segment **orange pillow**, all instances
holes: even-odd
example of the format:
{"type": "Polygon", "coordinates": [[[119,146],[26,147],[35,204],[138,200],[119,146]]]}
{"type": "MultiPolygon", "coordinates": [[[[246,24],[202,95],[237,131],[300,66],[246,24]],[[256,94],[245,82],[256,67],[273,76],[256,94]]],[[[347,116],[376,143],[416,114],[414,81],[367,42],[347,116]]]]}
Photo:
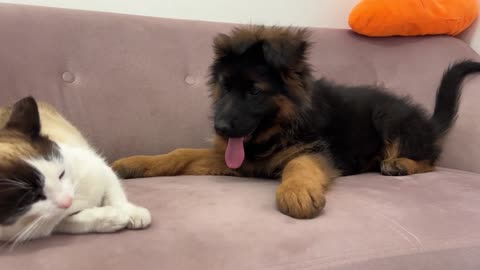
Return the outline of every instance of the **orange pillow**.
{"type": "Polygon", "coordinates": [[[457,35],[469,27],[478,15],[478,7],[477,0],[362,0],[352,11],[349,18],[349,23],[353,31],[368,36],[405,36],[428,35],[438,34],[457,35]]]}

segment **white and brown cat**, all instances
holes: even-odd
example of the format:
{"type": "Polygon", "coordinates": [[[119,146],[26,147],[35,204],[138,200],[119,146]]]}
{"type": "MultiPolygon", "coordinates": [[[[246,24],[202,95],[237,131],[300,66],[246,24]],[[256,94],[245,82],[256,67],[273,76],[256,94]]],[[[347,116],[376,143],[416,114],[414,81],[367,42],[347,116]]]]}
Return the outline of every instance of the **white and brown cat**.
{"type": "Polygon", "coordinates": [[[0,108],[0,241],[20,242],[50,235],[55,232],[70,233],[113,232],[124,229],[143,229],[151,224],[151,216],[148,210],[137,206],[129,202],[116,175],[101,156],[93,149],[79,131],[52,107],[47,104],[36,102],[34,98],[27,97],[7,108],[0,108]]]}

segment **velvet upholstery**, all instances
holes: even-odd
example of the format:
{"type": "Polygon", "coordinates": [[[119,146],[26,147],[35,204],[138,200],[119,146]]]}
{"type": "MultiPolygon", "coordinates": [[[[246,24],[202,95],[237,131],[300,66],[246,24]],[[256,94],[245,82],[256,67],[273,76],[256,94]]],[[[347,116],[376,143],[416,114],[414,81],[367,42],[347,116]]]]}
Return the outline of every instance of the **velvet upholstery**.
{"type": "MultiPolygon", "coordinates": [[[[281,214],[275,209],[274,196],[277,181],[213,176],[196,177],[191,176],[128,180],[123,182],[132,200],[151,209],[154,218],[152,227],[143,231],[128,231],[115,234],[70,236],[61,235],[28,243],[9,252],[0,252],[0,269],[31,270],[82,269],[220,269],[335,269],[339,270],[382,269],[480,269],[480,151],[479,99],[480,77],[471,76],[465,84],[458,122],[446,141],[440,169],[431,173],[402,177],[388,177],[370,174],[339,178],[328,194],[328,202],[324,214],[314,220],[295,220],[281,214]]],[[[212,57],[212,37],[231,28],[230,24],[165,19],[4,4],[0,4],[0,104],[7,104],[29,94],[53,104],[87,135],[91,142],[110,160],[133,154],[160,154],[179,147],[206,147],[212,130],[209,119],[210,109],[206,84],[208,66],[212,57]]],[[[476,53],[460,40],[444,36],[409,38],[366,38],[345,30],[311,29],[314,43],[310,58],[317,74],[347,84],[381,84],[400,94],[408,94],[431,111],[436,87],[444,69],[453,61],[464,58],[480,59],[476,53]]]]}

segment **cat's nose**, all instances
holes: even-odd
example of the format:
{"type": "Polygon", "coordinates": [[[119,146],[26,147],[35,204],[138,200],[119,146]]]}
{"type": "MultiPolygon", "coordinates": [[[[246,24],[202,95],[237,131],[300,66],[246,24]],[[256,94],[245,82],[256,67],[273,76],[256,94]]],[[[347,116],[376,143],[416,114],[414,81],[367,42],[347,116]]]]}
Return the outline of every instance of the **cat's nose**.
{"type": "Polygon", "coordinates": [[[64,196],[64,197],[60,199],[57,201],[58,207],[63,209],[67,209],[72,205],[73,199],[71,196],[64,196]]]}

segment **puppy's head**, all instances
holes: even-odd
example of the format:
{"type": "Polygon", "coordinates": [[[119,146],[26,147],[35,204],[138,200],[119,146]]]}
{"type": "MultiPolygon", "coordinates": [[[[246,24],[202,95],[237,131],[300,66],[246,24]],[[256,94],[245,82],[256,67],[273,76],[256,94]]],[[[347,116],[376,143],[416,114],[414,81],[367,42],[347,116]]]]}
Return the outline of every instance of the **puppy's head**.
{"type": "Polygon", "coordinates": [[[246,141],[254,143],[260,143],[280,132],[284,126],[298,117],[299,111],[310,103],[310,95],[311,71],[306,59],[309,47],[308,34],[305,29],[256,26],[233,28],[229,35],[221,34],[216,37],[214,41],[215,58],[211,67],[211,75],[210,84],[212,89],[215,129],[217,134],[227,139],[236,139],[236,145],[246,141]]]}

